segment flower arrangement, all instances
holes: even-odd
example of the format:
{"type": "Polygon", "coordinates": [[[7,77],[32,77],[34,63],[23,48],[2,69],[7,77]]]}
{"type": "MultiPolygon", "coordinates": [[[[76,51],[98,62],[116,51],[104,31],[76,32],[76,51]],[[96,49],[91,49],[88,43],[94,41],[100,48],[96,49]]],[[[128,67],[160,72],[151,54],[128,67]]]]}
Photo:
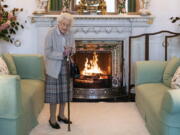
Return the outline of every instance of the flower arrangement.
{"type": "Polygon", "coordinates": [[[13,43],[14,38],[11,36],[17,33],[16,32],[20,29],[19,28],[23,29],[24,27],[22,24],[21,25],[17,19],[17,15],[18,13],[23,11],[22,7],[21,9],[17,8],[13,8],[13,9],[9,11],[8,9],[8,5],[4,4],[4,0],[0,0],[0,39],[3,40],[13,43]]]}

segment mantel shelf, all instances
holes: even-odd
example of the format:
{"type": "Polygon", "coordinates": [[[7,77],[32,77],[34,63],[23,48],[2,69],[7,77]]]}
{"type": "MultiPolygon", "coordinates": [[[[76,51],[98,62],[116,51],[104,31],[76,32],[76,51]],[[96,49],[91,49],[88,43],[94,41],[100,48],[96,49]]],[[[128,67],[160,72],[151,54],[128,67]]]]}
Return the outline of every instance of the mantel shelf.
{"type": "MultiPolygon", "coordinates": [[[[85,19],[94,18],[98,19],[98,18],[100,19],[105,18],[109,19],[107,18],[116,18],[121,19],[119,18],[126,19],[130,19],[130,18],[134,19],[132,18],[136,19],[134,18],[139,19],[152,19],[155,17],[153,16],[148,16],[134,15],[123,14],[120,14],[116,15],[74,15],[72,16],[76,19],[77,18],[85,19]]],[[[51,15],[47,14],[33,14],[35,15],[31,17],[36,18],[56,18],[60,15],[56,14],[53,15],[49,14],[51,15]]]]}
{"type": "MultiPolygon", "coordinates": [[[[73,26],[81,26],[79,27],[86,26],[100,26],[98,25],[105,26],[120,26],[137,27],[146,27],[153,23],[154,17],[155,16],[146,16],[134,15],[120,14],[118,15],[73,15],[75,22],[74,20],[73,26]]],[[[56,23],[57,18],[59,15],[38,14],[37,14],[31,16],[31,21],[32,23],[36,23],[37,26],[44,27],[50,27],[54,26],[57,22],[56,23]]]]}

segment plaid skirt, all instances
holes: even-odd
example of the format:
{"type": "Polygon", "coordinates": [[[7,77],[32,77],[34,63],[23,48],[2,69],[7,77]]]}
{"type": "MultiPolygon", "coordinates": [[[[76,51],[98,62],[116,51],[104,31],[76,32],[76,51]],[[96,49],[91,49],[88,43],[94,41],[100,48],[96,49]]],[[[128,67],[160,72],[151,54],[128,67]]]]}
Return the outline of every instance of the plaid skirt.
{"type": "MultiPolygon", "coordinates": [[[[45,98],[45,103],[49,103],[56,104],[68,102],[68,94],[67,73],[66,64],[65,60],[63,60],[61,66],[62,64],[61,69],[58,79],[51,77],[47,75],[46,77],[46,81],[45,98]]],[[[70,96],[70,102],[72,99],[72,82],[70,79],[69,89],[70,87],[70,94],[69,92],[70,96]]]]}

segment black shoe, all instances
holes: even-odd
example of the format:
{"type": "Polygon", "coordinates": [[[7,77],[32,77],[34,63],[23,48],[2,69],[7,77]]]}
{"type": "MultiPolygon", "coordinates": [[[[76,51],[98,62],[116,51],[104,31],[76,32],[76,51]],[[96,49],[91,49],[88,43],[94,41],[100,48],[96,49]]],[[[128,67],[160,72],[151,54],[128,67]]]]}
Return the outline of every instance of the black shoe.
{"type": "Polygon", "coordinates": [[[73,123],[66,118],[62,119],[59,115],[57,118],[59,122],[61,121],[65,123],[66,124],[71,124],[73,123]]]}
{"type": "Polygon", "coordinates": [[[52,128],[56,129],[60,129],[60,126],[57,122],[53,124],[53,122],[52,124],[50,119],[49,122],[49,123],[52,128]]]}

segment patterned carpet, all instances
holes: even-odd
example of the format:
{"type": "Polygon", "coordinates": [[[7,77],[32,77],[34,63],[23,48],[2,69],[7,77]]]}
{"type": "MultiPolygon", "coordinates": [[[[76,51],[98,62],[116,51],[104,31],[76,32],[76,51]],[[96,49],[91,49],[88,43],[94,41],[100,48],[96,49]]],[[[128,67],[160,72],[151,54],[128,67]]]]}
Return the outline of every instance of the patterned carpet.
{"type": "Polygon", "coordinates": [[[145,126],[145,124],[138,111],[136,107],[135,103],[131,102],[109,103],[105,102],[91,103],[87,103],[81,102],[83,103],[71,103],[71,119],[73,123],[71,126],[71,132],[67,132],[67,125],[60,123],[61,129],[53,129],[50,127],[48,122],[49,118],[49,105],[46,104],[43,109],[38,119],[39,121],[39,125],[34,128],[30,134],[31,135],[149,135],[149,134],[145,126]]]}

